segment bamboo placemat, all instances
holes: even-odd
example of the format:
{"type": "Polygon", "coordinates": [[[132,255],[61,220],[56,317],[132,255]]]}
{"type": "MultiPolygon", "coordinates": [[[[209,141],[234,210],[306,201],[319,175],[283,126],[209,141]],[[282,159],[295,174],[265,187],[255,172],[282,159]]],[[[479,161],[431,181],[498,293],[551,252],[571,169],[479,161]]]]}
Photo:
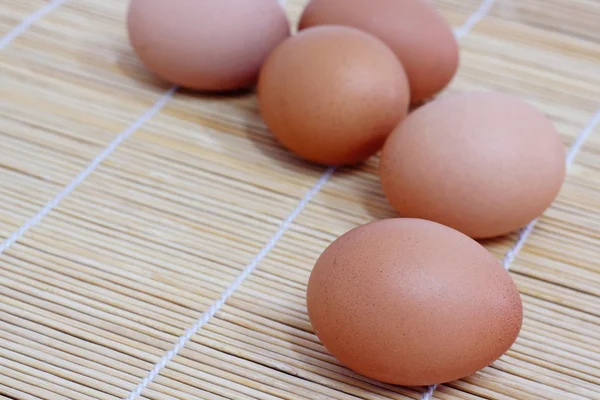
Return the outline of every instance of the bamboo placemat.
{"type": "MultiPolygon", "coordinates": [[[[432,388],[400,388],[368,380],[347,370],[325,351],[313,334],[305,311],[305,286],[314,261],[329,242],[356,225],[395,215],[384,198],[376,176],[377,158],[357,167],[329,170],[304,163],[278,146],[259,118],[254,94],[206,97],[174,90],[147,74],[128,47],[125,29],[126,0],[1,0],[0,17],[0,399],[119,399],[136,397],[142,399],[600,399],[600,3],[596,0],[440,0],[436,2],[461,36],[462,67],[449,92],[491,89],[517,94],[543,110],[557,126],[570,153],[570,168],[562,193],[550,210],[524,232],[484,243],[509,269],[522,294],[525,310],[524,326],[518,341],[503,358],[470,378],[432,388]]],[[[285,6],[295,22],[306,0],[292,0],[285,6]]]]}

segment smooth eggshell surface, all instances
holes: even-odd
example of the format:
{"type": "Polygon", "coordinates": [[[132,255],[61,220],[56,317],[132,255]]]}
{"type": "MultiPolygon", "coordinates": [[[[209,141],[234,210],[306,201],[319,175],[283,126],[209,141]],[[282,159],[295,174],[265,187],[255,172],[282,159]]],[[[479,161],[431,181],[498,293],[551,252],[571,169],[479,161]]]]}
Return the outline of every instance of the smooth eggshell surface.
{"type": "Polygon", "coordinates": [[[310,276],[307,292],[308,313],[315,332],[326,348],[343,363],[360,374],[386,383],[413,386],[443,383],[470,375],[490,364],[506,352],[516,339],[522,323],[522,303],[515,284],[497,260],[477,242],[455,230],[433,222],[414,219],[390,219],[370,223],[346,233],[331,244],[319,258],[310,276]]]}
{"type": "Polygon", "coordinates": [[[277,0],[131,0],[128,18],[128,25],[130,41],[138,56],[147,68],[163,79],[190,89],[208,91],[222,91],[246,88],[254,85],[263,62],[274,48],[290,35],[289,21],[277,0]]]}
{"type": "Polygon", "coordinates": [[[269,128],[283,145],[305,159],[322,164],[351,164],[362,161],[378,151],[394,128],[407,114],[409,101],[408,84],[404,70],[390,49],[376,37],[353,28],[337,26],[328,26],[308,29],[288,39],[276,48],[261,69],[258,87],[258,97],[261,115],[269,128]]]}
{"type": "Polygon", "coordinates": [[[388,139],[382,152],[380,163],[381,184],[388,199],[401,216],[432,220],[454,228],[474,238],[487,238],[501,235],[517,230],[542,214],[551,204],[559,192],[565,176],[565,150],[560,137],[549,120],[544,115],[522,100],[505,94],[481,92],[446,96],[428,103],[410,114],[388,139]]]}
{"type": "Polygon", "coordinates": [[[459,62],[459,54],[458,45],[450,26],[429,0],[312,0],[307,6],[301,18],[299,28],[303,29],[320,25],[342,25],[351,26],[373,34],[383,40],[395,53],[402,63],[407,73],[411,90],[411,102],[417,102],[429,98],[444,89],[455,75],[459,62]]]}

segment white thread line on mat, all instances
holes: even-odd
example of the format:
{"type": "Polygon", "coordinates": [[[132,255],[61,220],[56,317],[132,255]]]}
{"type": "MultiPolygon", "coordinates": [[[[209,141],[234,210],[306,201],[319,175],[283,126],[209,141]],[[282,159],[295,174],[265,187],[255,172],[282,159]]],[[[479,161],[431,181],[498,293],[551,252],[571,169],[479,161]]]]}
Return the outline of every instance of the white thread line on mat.
{"type": "Polygon", "coordinates": [[[336,167],[330,167],[320,178],[314,186],[309,190],[289,216],[284,220],[277,231],[249,264],[244,269],[236,279],[198,320],[189,328],[185,332],[179,339],[173,349],[166,353],[152,369],[147,376],[125,400],[133,400],[143,392],[154,379],[158,376],[160,372],[185,346],[191,339],[220,309],[234,292],[240,287],[247,277],[251,275],[261,261],[274,247],[289,228],[293,222],[330,178],[336,170],[336,167]]]}
{"type": "Polygon", "coordinates": [[[433,394],[437,388],[438,387],[437,383],[436,385],[428,386],[427,390],[422,398],[422,400],[429,400],[432,398],[433,394]]]}
{"type": "MultiPolygon", "coordinates": [[[[593,131],[596,126],[600,123],[600,110],[599,108],[591,120],[578,136],[576,140],[570,148],[566,160],[567,169],[572,165],[583,144],[593,131]]],[[[516,257],[522,249],[525,243],[533,231],[539,219],[535,219],[528,224],[521,232],[517,241],[513,247],[507,252],[503,260],[503,266],[507,272],[510,268],[516,257]]],[[[428,388],[421,400],[431,400],[434,392],[437,389],[438,385],[433,385],[428,387],[428,388]]]]}
{"type": "Polygon", "coordinates": [[[455,30],[455,35],[457,38],[461,38],[467,35],[473,28],[476,25],[488,14],[495,0],[484,0],[476,11],[468,19],[461,27],[455,30]]]}
{"type": "Polygon", "coordinates": [[[124,131],[117,136],[106,148],[93,159],[89,165],[66,186],[49,202],[43,208],[3,242],[0,246],[0,255],[18,240],[30,229],[36,225],[95,170],[119,145],[136,131],[148,120],[164,107],[174,94],[179,87],[173,86],[149,109],[124,131]]]}
{"type": "Polygon", "coordinates": [[[67,1],[69,0],[54,0],[39,9],[34,13],[25,18],[21,23],[6,34],[0,41],[0,50],[4,49],[8,45],[20,35],[30,28],[31,25],[45,16],[67,1]]]}
{"type": "MultiPolygon", "coordinates": [[[[471,31],[480,21],[484,19],[491,9],[495,0],[484,0],[480,5],[478,9],[472,14],[462,26],[458,28],[454,31],[455,37],[458,39],[462,38],[468,35],[471,31]]],[[[421,400],[431,400],[432,396],[436,389],[437,389],[438,385],[437,384],[428,386],[426,391],[425,391],[421,400]]]]}
{"type": "Polygon", "coordinates": [[[599,108],[594,116],[578,137],[571,147],[567,156],[567,167],[570,167],[573,163],[576,156],[580,150],[583,144],[591,134],[595,128],[600,122],[600,110],[599,108]]]}

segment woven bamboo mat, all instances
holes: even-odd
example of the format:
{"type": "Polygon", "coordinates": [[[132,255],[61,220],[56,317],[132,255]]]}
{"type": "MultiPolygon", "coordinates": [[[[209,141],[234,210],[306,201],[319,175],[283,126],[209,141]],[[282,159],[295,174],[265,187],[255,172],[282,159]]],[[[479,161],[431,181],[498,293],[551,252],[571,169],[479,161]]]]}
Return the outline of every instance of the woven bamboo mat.
{"type": "MultiPolygon", "coordinates": [[[[329,242],[358,224],[395,215],[384,199],[376,175],[377,160],[335,171],[309,165],[280,149],[259,118],[254,94],[206,97],[172,90],[145,72],[128,47],[125,31],[126,0],[1,0],[0,13],[0,399],[111,399],[130,398],[149,399],[600,399],[600,2],[596,0],[441,0],[435,1],[461,35],[462,67],[449,92],[489,88],[517,94],[543,110],[557,126],[570,153],[569,173],[562,193],[548,213],[522,233],[484,243],[507,266],[522,293],[526,315],[521,335],[509,353],[474,376],[434,388],[400,388],[368,380],[347,370],[322,348],[311,329],[304,306],[305,286],[313,263],[329,242]]],[[[305,1],[292,0],[286,6],[292,20],[296,20],[305,1]]]]}

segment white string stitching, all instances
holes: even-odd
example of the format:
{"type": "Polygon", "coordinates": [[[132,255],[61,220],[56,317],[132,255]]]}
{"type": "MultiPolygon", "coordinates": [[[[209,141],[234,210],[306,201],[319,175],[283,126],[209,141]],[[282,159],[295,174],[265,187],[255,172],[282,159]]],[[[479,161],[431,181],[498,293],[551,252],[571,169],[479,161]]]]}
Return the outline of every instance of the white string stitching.
{"type": "Polygon", "coordinates": [[[93,159],[86,169],[77,176],[43,208],[3,242],[0,246],[0,255],[17,241],[30,229],[36,225],[93,172],[119,145],[136,131],[148,120],[164,107],[174,94],[179,87],[173,86],[146,112],[124,131],[117,136],[104,150],[93,159]]]}
{"type": "Polygon", "coordinates": [[[4,49],[7,46],[20,35],[30,28],[31,25],[45,16],[67,1],[69,0],[54,0],[39,9],[34,13],[25,18],[21,23],[6,34],[0,41],[0,50],[4,49]]]}
{"type": "Polygon", "coordinates": [[[464,24],[454,32],[457,38],[461,38],[467,35],[473,28],[476,25],[488,14],[495,0],[484,0],[483,2],[473,15],[472,14],[464,24]]]}
{"type": "Polygon", "coordinates": [[[433,385],[429,386],[423,397],[422,396],[422,400],[431,400],[434,393],[438,386],[438,384],[433,385]]]}
{"type": "Polygon", "coordinates": [[[187,329],[177,342],[174,348],[165,354],[144,379],[130,395],[126,400],[133,400],[142,393],[159,374],[162,369],[182,350],[188,341],[216,314],[229,298],[242,284],[245,280],[256,268],[260,262],[274,247],[296,218],[314,197],[319,192],[335,171],[337,167],[330,167],[320,178],[310,191],[306,194],[293,211],[280,226],[278,230],[250,263],[245,268],[232,284],[226,289],[218,300],[214,302],[211,306],[194,325],[187,329]]]}
{"type": "Polygon", "coordinates": [[[596,113],[592,119],[580,134],[576,140],[571,147],[567,156],[567,167],[570,167],[573,163],[576,156],[580,150],[582,145],[591,134],[596,126],[600,123],[600,109],[598,109],[596,113]]]}
{"type": "Polygon", "coordinates": [[[518,254],[521,250],[525,243],[525,242],[532,232],[534,228],[537,223],[538,219],[535,219],[528,224],[525,228],[521,229],[517,242],[513,246],[505,255],[503,262],[503,266],[506,271],[510,270],[510,267],[518,254]]]}
{"type": "MultiPolygon", "coordinates": [[[[478,9],[472,14],[462,26],[454,31],[454,34],[457,39],[460,39],[468,35],[473,28],[488,14],[495,0],[484,0],[480,5],[478,9]]],[[[438,384],[434,384],[427,387],[426,391],[421,399],[422,400],[431,400],[434,393],[438,386],[438,384]]]]}

